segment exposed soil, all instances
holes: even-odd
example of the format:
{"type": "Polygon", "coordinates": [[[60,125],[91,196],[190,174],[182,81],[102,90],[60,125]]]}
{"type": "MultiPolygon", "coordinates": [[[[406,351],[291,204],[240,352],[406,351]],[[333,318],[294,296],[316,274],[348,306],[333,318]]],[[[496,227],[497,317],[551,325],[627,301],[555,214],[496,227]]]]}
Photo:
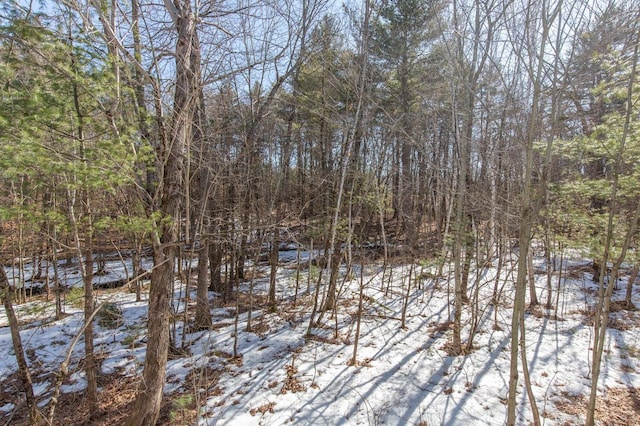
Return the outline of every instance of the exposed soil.
{"type": "MultiPolygon", "coordinates": [[[[99,414],[93,419],[89,420],[88,406],[85,392],[67,393],[61,394],[56,410],[53,425],[66,426],[97,425],[117,425],[124,424],[132,410],[139,381],[138,377],[112,375],[101,377],[101,389],[98,396],[99,414]]],[[[158,424],[163,425],[190,425],[195,423],[196,415],[196,405],[193,392],[177,392],[163,397],[162,407],[158,424]]],[[[10,377],[1,382],[3,389],[7,389],[9,384],[13,384],[12,388],[15,392],[0,392],[0,404],[13,403],[17,406],[12,412],[0,418],[0,424],[5,425],[26,426],[30,424],[24,398],[18,391],[17,377],[10,377]]],[[[219,381],[220,371],[207,369],[206,374],[207,385],[214,386],[219,381]]],[[[47,415],[45,410],[42,414],[47,415]]]]}
{"type": "MultiPolygon", "coordinates": [[[[605,395],[599,395],[596,404],[596,421],[598,425],[605,426],[640,426],[640,388],[633,388],[621,387],[619,388],[608,388],[605,395]]],[[[588,402],[588,395],[571,395],[567,393],[561,393],[561,402],[556,402],[556,408],[560,411],[568,414],[586,417],[586,410],[588,402]]]]}

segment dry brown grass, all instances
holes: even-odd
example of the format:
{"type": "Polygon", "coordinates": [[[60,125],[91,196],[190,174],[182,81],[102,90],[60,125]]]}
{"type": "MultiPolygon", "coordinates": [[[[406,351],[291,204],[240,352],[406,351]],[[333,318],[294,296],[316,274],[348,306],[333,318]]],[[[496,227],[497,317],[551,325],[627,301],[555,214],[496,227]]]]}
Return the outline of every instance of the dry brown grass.
{"type": "MultiPolygon", "coordinates": [[[[94,425],[98,426],[117,425],[124,424],[131,413],[140,379],[136,377],[113,374],[99,376],[99,384],[102,388],[98,396],[99,414],[93,419],[89,420],[89,415],[86,392],[65,393],[60,396],[55,415],[53,425],[66,426],[94,425]]],[[[170,394],[163,396],[159,425],[187,425],[195,423],[197,409],[193,392],[184,391],[170,394]]],[[[17,391],[18,387],[10,384],[17,385],[17,377],[12,376],[2,381],[0,389],[16,389],[15,392],[0,392],[0,400],[4,403],[10,402],[16,404],[16,408],[13,413],[0,417],[0,424],[9,424],[19,426],[25,426],[30,425],[23,395],[17,391]]],[[[188,382],[198,382],[199,386],[210,390],[210,394],[219,393],[218,383],[222,370],[211,368],[193,370],[187,377],[188,382]]]]}
{"type": "MultiPolygon", "coordinates": [[[[611,388],[607,389],[606,394],[599,396],[596,402],[596,411],[595,415],[597,424],[603,426],[640,426],[640,388],[632,388],[622,387],[620,388],[611,388]]],[[[588,401],[588,397],[584,395],[573,395],[563,392],[561,395],[562,401],[555,403],[557,409],[562,412],[567,414],[584,417],[586,413],[586,409],[588,401]]]]}

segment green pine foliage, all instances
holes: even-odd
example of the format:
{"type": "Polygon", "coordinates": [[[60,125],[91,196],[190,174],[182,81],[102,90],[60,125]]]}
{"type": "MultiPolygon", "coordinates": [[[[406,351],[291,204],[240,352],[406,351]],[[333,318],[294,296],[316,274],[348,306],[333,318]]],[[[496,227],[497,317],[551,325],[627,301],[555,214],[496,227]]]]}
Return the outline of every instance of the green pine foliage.
{"type": "Polygon", "coordinates": [[[613,207],[614,219],[612,256],[616,256],[619,250],[616,246],[624,240],[634,211],[640,197],[640,122],[633,118],[640,116],[640,88],[636,82],[632,95],[632,107],[629,131],[623,147],[623,136],[627,110],[627,88],[630,76],[631,64],[622,55],[613,55],[606,60],[614,78],[601,83],[592,91],[592,95],[600,104],[605,113],[589,134],[571,139],[560,141],[556,144],[556,154],[564,164],[571,164],[566,169],[562,181],[553,188],[553,203],[549,211],[557,231],[563,234],[578,247],[586,247],[591,257],[599,259],[602,255],[602,246],[606,232],[608,215],[613,207]],[[611,202],[617,156],[622,159],[618,169],[618,178],[615,206],[611,202]]]}
{"type": "MultiPolygon", "coordinates": [[[[0,160],[1,198],[11,202],[3,202],[0,213],[1,219],[33,223],[55,223],[64,231],[67,214],[62,200],[75,191],[84,191],[93,199],[98,201],[95,206],[109,205],[106,200],[117,196],[119,191],[135,184],[137,162],[143,161],[149,150],[136,137],[133,125],[122,116],[114,114],[114,105],[131,101],[129,93],[118,90],[110,58],[82,33],[63,34],[41,24],[37,15],[26,18],[16,18],[0,27],[0,160]],[[45,198],[53,201],[45,208],[45,198]],[[115,94],[122,92],[121,98],[115,94]]],[[[113,213],[97,209],[94,220],[113,213]]]]}

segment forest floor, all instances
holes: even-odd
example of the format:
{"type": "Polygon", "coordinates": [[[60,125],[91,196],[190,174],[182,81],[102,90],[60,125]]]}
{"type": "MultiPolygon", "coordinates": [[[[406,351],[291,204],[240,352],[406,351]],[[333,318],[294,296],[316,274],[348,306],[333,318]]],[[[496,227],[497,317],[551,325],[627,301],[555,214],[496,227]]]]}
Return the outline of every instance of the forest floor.
{"type": "MultiPolygon", "coordinates": [[[[277,275],[279,305],[276,312],[269,312],[264,301],[269,279],[267,266],[255,269],[251,331],[247,331],[249,282],[242,283],[238,316],[235,302],[224,305],[210,292],[214,325],[211,330],[191,332],[183,327],[185,300],[184,283],[178,280],[174,297],[175,327],[172,331],[176,346],[185,349],[172,354],[168,363],[161,423],[176,425],[504,425],[510,361],[510,330],[513,293],[514,262],[508,263],[499,277],[493,265],[474,272],[470,278],[471,303],[465,305],[463,339],[468,339],[475,308],[478,328],[469,351],[465,356],[450,356],[453,281],[446,277],[435,277],[431,268],[398,264],[384,272],[380,264],[355,266],[341,287],[337,310],[323,313],[310,338],[306,337],[312,304],[313,284],[307,294],[307,269],[296,273],[295,263],[284,261],[277,275]],[[360,284],[364,285],[363,312],[355,366],[351,362],[354,350],[360,284]],[[496,284],[503,290],[497,307],[491,298],[496,284]],[[405,328],[401,328],[403,303],[407,300],[405,328]],[[293,300],[298,279],[299,297],[293,300]],[[406,300],[407,282],[412,283],[406,300]]],[[[526,348],[535,399],[545,425],[584,425],[591,378],[592,313],[597,290],[586,260],[574,259],[566,264],[561,280],[557,272],[552,276],[553,298],[558,310],[536,306],[526,313],[526,348]]],[[[97,315],[95,331],[96,350],[100,360],[99,399],[102,414],[93,424],[121,424],[131,409],[145,355],[147,311],[146,300],[135,302],[135,296],[123,288],[98,291],[100,301],[108,301],[110,311],[97,315]]],[[[598,423],[604,425],[640,425],[640,312],[621,309],[620,303],[613,303],[598,391],[598,423]]],[[[43,410],[49,402],[55,375],[84,319],[80,305],[67,297],[64,319],[53,321],[53,302],[40,297],[16,307],[36,392],[43,410]]],[[[15,372],[17,367],[4,311],[0,315],[0,424],[27,424],[26,411],[15,372]]],[[[83,339],[73,349],[70,375],[66,380],[54,423],[62,425],[88,424],[83,367],[83,339]]],[[[523,387],[518,395],[517,424],[531,425],[533,415],[523,387]]],[[[540,302],[546,302],[547,275],[542,273],[535,277],[540,302]]],[[[628,277],[622,277],[613,299],[622,301],[628,277]]],[[[632,296],[636,306],[640,306],[640,287],[637,283],[632,296]]],[[[536,270],[544,271],[543,259],[536,259],[536,270]]],[[[107,264],[116,276],[119,267],[107,264]]],[[[195,300],[195,292],[187,303],[190,308],[195,300]]]]}

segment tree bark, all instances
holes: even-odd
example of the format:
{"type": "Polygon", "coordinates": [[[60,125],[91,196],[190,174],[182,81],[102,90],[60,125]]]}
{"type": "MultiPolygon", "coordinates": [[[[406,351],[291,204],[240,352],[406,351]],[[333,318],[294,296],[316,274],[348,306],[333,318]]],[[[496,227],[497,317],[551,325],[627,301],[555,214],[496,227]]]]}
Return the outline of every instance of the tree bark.
{"type": "Polygon", "coordinates": [[[210,328],[212,324],[211,314],[209,309],[208,290],[208,283],[207,276],[209,264],[209,248],[206,242],[200,249],[198,261],[198,274],[196,296],[196,303],[195,322],[198,329],[210,328]]]}
{"type": "Polygon", "coordinates": [[[632,297],[633,286],[635,281],[637,278],[640,268],[640,263],[636,263],[633,267],[628,281],[626,290],[625,301],[626,309],[635,309],[631,299],[632,297]]]}
{"type": "Polygon", "coordinates": [[[208,248],[209,263],[210,275],[210,282],[209,287],[212,291],[220,293],[224,292],[221,274],[222,268],[222,263],[223,259],[222,252],[221,243],[216,241],[209,243],[208,248]]]}
{"type": "MultiPolygon", "coordinates": [[[[87,378],[87,399],[89,407],[89,421],[93,420],[98,414],[99,409],[97,398],[97,365],[94,352],[93,325],[94,300],[93,291],[93,256],[91,246],[85,248],[85,264],[83,278],[85,295],[84,300],[84,316],[86,324],[84,331],[85,351],[85,370],[87,378]]],[[[92,244],[89,239],[88,244],[92,244]]]]}
{"type": "Polygon", "coordinates": [[[271,245],[270,260],[270,277],[268,295],[268,302],[270,311],[274,312],[277,310],[276,295],[276,278],[278,263],[279,256],[280,230],[276,225],[273,230],[273,236],[271,245]]]}
{"type": "MultiPolygon", "coordinates": [[[[69,219],[71,223],[77,261],[82,275],[84,292],[84,310],[85,326],[84,330],[85,350],[85,370],[87,381],[87,400],[89,408],[89,417],[90,421],[98,415],[97,390],[97,369],[94,351],[93,328],[92,315],[94,308],[93,285],[92,287],[94,261],[92,248],[93,232],[93,213],[89,196],[89,189],[82,183],[80,192],[82,211],[87,220],[85,235],[85,249],[81,246],[79,225],[76,215],[76,189],[69,189],[68,203],[69,219]]],[[[83,170],[88,169],[85,146],[84,115],[80,103],[78,85],[74,82],[72,86],[73,90],[73,99],[76,116],[78,147],[78,156],[83,170]]],[[[71,66],[74,73],[78,72],[75,56],[71,56],[71,66]]],[[[79,184],[75,171],[71,177],[73,184],[79,184]]]]}
{"type": "Polygon", "coordinates": [[[527,257],[527,272],[529,288],[530,299],[529,304],[530,307],[537,306],[539,303],[537,296],[537,293],[535,283],[535,277],[533,261],[533,253],[530,247],[527,257]]]}
{"type": "Polygon", "coordinates": [[[151,274],[151,288],[149,294],[149,312],[147,349],[145,359],[142,384],[131,416],[128,420],[128,425],[155,425],[159,417],[170,341],[170,303],[173,284],[176,248],[178,244],[179,221],[185,183],[183,178],[184,152],[187,142],[192,135],[192,127],[200,90],[200,49],[196,27],[196,19],[189,0],[182,0],[172,3],[167,0],[165,4],[175,26],[177,37],[175,55],[176,77],[173,118],[169,139],[162,141],[158,154],[160,160],[162,180],[158,195],[160,202],[159,211],[165,220],[158,226],[154,238],[154,268],[151,274]]]}
{"type": "Polygon", "coordinates": [[[38,412],[34,394],[32,381],[21,339],[19,328],[19,324],[13,308],[11,297],[11,291],[6,273],[3,266],[0,264],[0,293],[8,321],[15,355],[18,366],[18,370],[23,389],[26,399],[26,403],[29,410],[29,417],[32,424],[37,424],[38,420],[38,412]]]}
{"type": "Polygon", "coordinates": [[[326,299],[321,311],[329,311],[335,308],[337,301],[337,281],[339,273],[339,270],[343,255],[341,250],[341,246],[340,242],[336,241],[333,248],[330,252],[330,261],[328,266],[330,271],[326,299]]]}
{"type": "MultiPolygon", "coordinates": [[[[523,352],[526,347],[525,343],[524,311],[533,225],[539,211],[541,192],[534,193],[533,172],[534,142],[540,126],[542,86],[545,65],[543,60],[547,45],[550,28],[560,12],[561,3],[548,10],[549,6],[545,0],[540,6],[540,18],[542,25],[542,32],[539,45],[536,52],[533,47],[529,46],[531,52],[535,52],[536,63],[530,62],[528,71],[531,79],[532,89],[532,102],[531,111],[528,118],[526,137],[523,143],[525,152],[524,179],[521,199],[518,238],[519,250],[517,270],[515,298],[512,311],[510,365],[510,372],[507,407],[507,425],[514,425],[516,420],[516,399],[519,375],[518,368],[519,344],[523,352]]],[[[533,394],[527,385],[527,390],[534,417],[534,423],[539,425],[540,421],[533,394]]],[[[527,9],[528,17],[533,15],[533,3],[529,2],[527,9]]],[[[529,19],[526,23],[526,32],[533,24],[533,20],[529,19]]],[[[526,362],[526,353],[520,353],[522,363],[526,362]]],[[[548,151],[551,147],[551,138],[546,146],[548,151]]],[[[523,366],[524,374],[528,375],[527,366],[523,366]]],[[[534,59],[530,52],[530,61],[534,59]]],[[[525,385],[529,384],[526,376],[525,385]]],[[[528,273],[532,277],[533,271],[528,273]]]]}

